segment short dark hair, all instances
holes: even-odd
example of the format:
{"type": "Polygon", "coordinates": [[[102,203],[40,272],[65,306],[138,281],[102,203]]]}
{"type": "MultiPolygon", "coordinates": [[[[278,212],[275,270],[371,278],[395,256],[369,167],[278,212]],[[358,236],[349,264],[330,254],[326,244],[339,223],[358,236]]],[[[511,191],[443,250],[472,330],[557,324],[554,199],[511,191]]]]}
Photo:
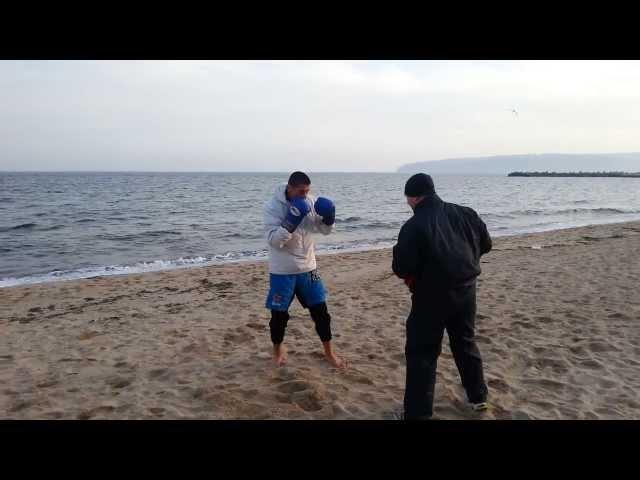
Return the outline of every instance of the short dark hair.
{"type": "Polygon", "coordinates": [[[311,184],[310,178],[304,173],[299,171],[296,171],[291,174],[287,183],[292,186],[309,185],[311,184]]]}

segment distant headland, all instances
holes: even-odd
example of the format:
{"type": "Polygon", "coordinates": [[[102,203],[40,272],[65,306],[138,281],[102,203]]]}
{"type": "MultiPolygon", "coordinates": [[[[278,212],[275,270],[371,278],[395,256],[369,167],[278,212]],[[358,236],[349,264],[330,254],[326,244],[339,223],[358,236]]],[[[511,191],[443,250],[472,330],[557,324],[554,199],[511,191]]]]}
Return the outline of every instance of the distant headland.
{"type": "Polygon", "coordinates": [[[560,154],[556,153],[512,155],[504,155],[485,157],[470,157],[418,162],[401,166],[398,171],[402,173],[415,173],[422,172],[434,175],[506,175],[510,172],[544,172],[548,171],[565,172],[599,172],[603,170],[614,172],[640,172],[640,152],[631,152],[629,153],[590,154],[560,154]]]}
{"type": "Polygon", "coordinates": [[[640,172],[622,172],[618,171],[612,172],[607,172],[603,171],[599,172],[562,172],[536,171],[528,172],[516,171],[508,174],[509,177],[615,177],[636,178],[640,178],[640,172]]]}

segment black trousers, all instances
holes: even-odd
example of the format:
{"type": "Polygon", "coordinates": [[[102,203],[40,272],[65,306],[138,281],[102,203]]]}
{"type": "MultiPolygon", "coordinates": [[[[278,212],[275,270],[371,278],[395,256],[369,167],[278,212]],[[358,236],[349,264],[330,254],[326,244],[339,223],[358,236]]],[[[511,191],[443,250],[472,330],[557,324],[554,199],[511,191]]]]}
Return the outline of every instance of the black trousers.
{"type": "Polygon", "coordinates": [[[476,286],[474,285],[443,291],[436,295],[420,296],[415,294],[412,301],[412,309],[406,323],[406,384],[404,402],[405,419],[429,418],[433,413],[433,404],[435,387],[437,360],[440,353],[445,328],[448,334],[452,353],[469,401],[475,403],[486,401],[488,391],[484,379],[481,355],[474,338],[476,307],[476,286]]]}
{"type": "MultiPolygon", "coordinates": [[[[315,324],[315,329],[322,342],[326,342],[332,339],[331,329],[330,325],[331,317],[328,311],[326,303],[324,302],[308,308],[312,319],[315,324]]],[[[279,344],[283,342],[284,337],[287,324],[290,317],[288,311],[281,311],[271,310],[271,319],[269,324],[270,328],[271,339],[274,344],[279,344]]]]}

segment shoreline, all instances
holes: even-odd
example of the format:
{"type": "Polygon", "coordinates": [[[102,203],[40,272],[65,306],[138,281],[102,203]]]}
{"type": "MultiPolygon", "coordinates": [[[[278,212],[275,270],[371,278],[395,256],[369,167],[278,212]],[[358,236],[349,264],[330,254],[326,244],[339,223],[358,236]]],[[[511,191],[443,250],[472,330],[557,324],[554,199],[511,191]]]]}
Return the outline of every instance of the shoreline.
{"type": "MultiPolygon", "coordinates": [[[[187,264],[168,267],[153,268],[148,270],[128,272],[108,273],[100,273],[96,275],[82,276],[75,278],[47,279],[31,281],[20,281],[24,279],[48,277],[51,273],[45,274],[29,275],[22,277],[7,277],[2,281],[14,280],[18,283],[7,285],[0,285],[0,292],[6,289],[49,284],[54,283],[79,281],[112,277],[123,277],[131,275],[140,275],[166,272],[189,269],[207,268],[252,263],[268,263],[268,252],[261,258],[242,258],[226,261],[213,260],[191,265],[187,264]]],[[[621,225],[639,223],[640,219],[622,222],[615,221],[584,225],[576,227],[556,228],[544,229],[531,232],[501,235],[492,234],[492,239],[498,239],[522,237],[566,231],[592,227],[621,225]]],[[[392,245],[375,246],[344,248],[335,248],[316,250],[317,257],[355,253],[363,253],[380,250],[391,249],[392,245]]],[[[124,265],[115,267],[136,269],[135,266],[124,265]]],[[[158,261],[177,261],[182,259],[160,260],[158,261]]]]}

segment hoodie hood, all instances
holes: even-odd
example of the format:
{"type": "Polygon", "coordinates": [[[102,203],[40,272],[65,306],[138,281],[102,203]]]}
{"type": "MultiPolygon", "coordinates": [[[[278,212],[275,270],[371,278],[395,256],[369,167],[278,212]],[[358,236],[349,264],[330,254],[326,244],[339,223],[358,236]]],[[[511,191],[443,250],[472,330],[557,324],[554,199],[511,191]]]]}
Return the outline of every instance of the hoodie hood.
{"type": "Polygon", "coordinates": [[[281,203],[285,204],[289,203],[288,202],[286,198],[286,193],[287,185],[288,184],[284,183],[279,185],[275,188],[274,199],[281,203]]]}

